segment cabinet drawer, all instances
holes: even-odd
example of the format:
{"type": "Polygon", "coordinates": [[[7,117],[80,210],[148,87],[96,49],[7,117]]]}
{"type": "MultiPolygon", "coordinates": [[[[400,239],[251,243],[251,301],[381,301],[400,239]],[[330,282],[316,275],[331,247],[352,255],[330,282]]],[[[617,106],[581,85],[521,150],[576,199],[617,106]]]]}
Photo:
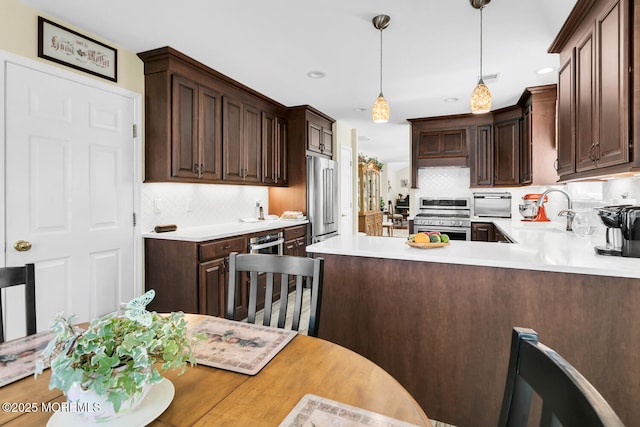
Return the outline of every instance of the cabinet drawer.
{"type": "Polygon", "coordinates": [[[292,227],[286,228],[284,230],[284,240],[287,241],[301,237],[306,235],[306,225],[301,225],[299,226],[292,227]]]}
{"type": "Polygon", "coordinates": [[[214,241],[201,244],[199,248],[199,261],[203,262],[227,256],[229,253],[234,252],[245,253],[247,249],[246,237],[242,237],[234,238],[214,241]]]}

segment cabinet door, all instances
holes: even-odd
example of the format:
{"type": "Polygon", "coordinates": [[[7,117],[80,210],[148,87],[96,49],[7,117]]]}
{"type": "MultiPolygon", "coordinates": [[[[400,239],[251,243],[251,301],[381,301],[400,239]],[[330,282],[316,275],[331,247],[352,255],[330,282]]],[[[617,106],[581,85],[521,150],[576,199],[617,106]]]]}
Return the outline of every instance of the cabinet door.
{"type": "Polygon", "coordinates": [[[518,119],[514,119],[495,124],[494,147],[494,185],[515,185],[519,184],[519,121],[518,119]]]}
{"type": "Polygon", "coordinates": [[[479,185],[493,186],[493,148],[492,125],[477,126],[477,138],[476,149],[475,168],[476,184],[479,185]]]}
{"type": "Polygon", "coordinates": [[[243,106],[240,101],[224,95],[223,103],[223,179],[227,181],[242,181],[244,176],[245,170],[243,143],[244,131],[244,121],[243,106]]]}
{"type": "Polygon", "coordinates": [[[466,132],[463,130],[453,130],[451,131],[447,131],[442,133],[441,138],[441,154],[444,156],[463,156],[467,154],[466,145],[466,132]]]}
{"type": "Polygon", "coordinates": [[[277,181],[277,158],[279,150],[277,136],[277,125],[275,115],[267,112],[262,112],[262,152],[263,162],[262,166],[263,170],[262,177],[262,182],[269,184],[275,184],[277,181]]]}
{"type": "Polygon", "coordinates": [[[421,132],[419,136],[417,155],[418,158],[427,158],[438,157],[440,152],[440,134],[432,132],[421,132]]]}
{"type": "Polygon", "coordinates": [[[307,121],[307,150],[312,151],[318,153],[322,152],[321,146],[323,141],[323,131],[321,126],[311,121],[307,121]]]}
{"type": "Polygon", "coordinates": [[[532,105],[528,105],[524,110],[523,117],[521,124],[521,133],[519,166],[520,172],[520,184],[532,184],[532,109],[532,105]]]}
{"type": "Polygon", "coordinates": [[[333,135],[332,130],[324,127],[322,129],[322,135],[321,152],[326,155],[332,156],[333,140],[333,135]]]}
{"type": "Polygon", "coordinates": [[[286,119],[277,116],[276,121],[276,138],[278,150],[276,156],[276,183],[284,185],[288,183],[288,164],[287,160],[288,152],[288,124],[286,119]]]}
{"type": "Polygon", "coordinates": [[[596,137],[598,126],[595,108],[595,97],[596,87],[594,67],[595,65],[593,28],[591,27],[583,36],[578,43],[576,49],[576,79],[575,88],[576,122],[575,126],[576,138],[576,163],[575,170],[579,172],[594,169],[597,154],[596,147],[597,141],[596,137]]]}
{"type": "Polygon", "coordinates": [[[560,68],[559,72],[558,85],[557,113],[558,117],[557,144],[557,171],[560,176],[570,174],[575,172],[574,106],[574,60],[575,50],[560,68]]]}
{"type": "Polygon", "coordinates": [[[198,149],[198,85],[192,81],[177,75],[172,75],[172,90],[171,159],[171,177],[177,177],[192,178],[197,177],[196,171],[199,166],[198,149]]]}
{"type": "Polygon", "coordinates": [[[417,158],[426,158],[453,157],[466,155],[466,131],[462,129],[452,130],[432,132],[421,132],[419,137],[417,158]]]}
{"type": "Polygon", "coordinates": [[[494,226],[492,223],[472,223],[471,238],[472,241],[477,241],[490,242],[495,241],[494,226]]]}
{"type": "Polygon", "coordinates": [[[244,130],[243,146],[245,162],[244,172],[244,181],[249,182],[260,182],[262,178],[262,152],[261,129],[261,115],[257,108],[246,104],[243,107],[244,121],[244,130]]]}
{"type": "Polygon", "coordinates": [[[199,119],[198,131],[199,129],[200,152],[199,177],[206,180],[217,181],[222,179],[222,136],[221,121],[222,113],[221,109],[222,105],[221,97],[220,93],[212,89],[200,86],[198,91],[199,119]]]}
{"type": "Polygon", "coordinates": [[[209,262],[201,263],[199,269],[199,313],[213,316],[224,317],[225,313],[225,299],[227,294],[225,288],[228,283],[226,270],[227,270],[226,258],[220,258],[209,262]]]}
{"type": "Polygon", "coordinates": [[[609,1],[596,21],[597,60],[595,77],[597,89],[596,94],[596,111],[600,126],[597,130],[596,148],[597,166],[603,167],[621,164],[629,161],[628,113],[629,109],[628,81],[630,80],[629,68],[628,27],[629,23],[628,2],[623,0],[609,1]]]}

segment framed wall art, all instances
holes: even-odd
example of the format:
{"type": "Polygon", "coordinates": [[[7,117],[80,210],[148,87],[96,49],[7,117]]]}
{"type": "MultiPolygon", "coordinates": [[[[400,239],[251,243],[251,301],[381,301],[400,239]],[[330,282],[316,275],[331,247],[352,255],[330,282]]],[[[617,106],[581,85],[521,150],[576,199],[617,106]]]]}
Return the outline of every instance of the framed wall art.
{"type": "Polygon", "coordinates": [[[117,78],[117,50],[107,45],[39,16],[38,21],[38,56],[75,69],[116,82],[117,78]]]}

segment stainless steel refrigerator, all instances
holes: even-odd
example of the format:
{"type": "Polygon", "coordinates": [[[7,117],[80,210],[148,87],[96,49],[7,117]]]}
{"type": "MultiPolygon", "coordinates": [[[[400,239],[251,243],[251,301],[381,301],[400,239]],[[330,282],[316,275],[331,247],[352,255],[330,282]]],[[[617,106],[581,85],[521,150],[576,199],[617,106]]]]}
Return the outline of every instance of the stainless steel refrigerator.
{"type": "Polygon", "coordinates": [[[315,243],[337,235],[338,231],[338,165],[335,161],[320,157],[314,156],[307,156],[307,216],[310,222],[310,242],[315,243]]]}

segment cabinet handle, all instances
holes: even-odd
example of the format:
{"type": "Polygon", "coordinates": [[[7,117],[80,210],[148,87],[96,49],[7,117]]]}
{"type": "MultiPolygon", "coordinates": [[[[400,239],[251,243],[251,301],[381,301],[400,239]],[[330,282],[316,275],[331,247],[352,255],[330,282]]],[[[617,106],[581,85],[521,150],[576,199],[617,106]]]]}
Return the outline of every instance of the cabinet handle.
{"type": "Polygon", "coordinates": [[[588,154],[588,158],[592,161],[594,162],[597,160],[593,153],[594,150],[596,146],[596,144],[595,142],[591,144],[588,154]]]}
{"type": "Polygon", "coordinates": [[[204,172],[204,164],[202,163],[200,163],[200,166],[199,177],[202,177],[204,172]]]}
{"type": "Polygon", "coordinates": [[[231,248],[230,244],[228,245],[222,246],[221,249],[223,250],[227,250],[231,248]]]}
{"type": "Polygon", "coordinates": [[[197,176],[199,176],[199,167],[198,163],[194,163],[193,168],[193,173],[197,176]]]}
{"type": "Polygon", "coordinates": [[[554,162],[554,166],[553,166],[556,171],[558,171],[559,165],[559,160],[557,157],[554,162]]]}
{"type": "Polygon", "coordinates": [[[596,155],[596,161],[599,161],[600,159],[601,150],[600,149],[599,141],[596,141],[595,145],[596,155]]]}

